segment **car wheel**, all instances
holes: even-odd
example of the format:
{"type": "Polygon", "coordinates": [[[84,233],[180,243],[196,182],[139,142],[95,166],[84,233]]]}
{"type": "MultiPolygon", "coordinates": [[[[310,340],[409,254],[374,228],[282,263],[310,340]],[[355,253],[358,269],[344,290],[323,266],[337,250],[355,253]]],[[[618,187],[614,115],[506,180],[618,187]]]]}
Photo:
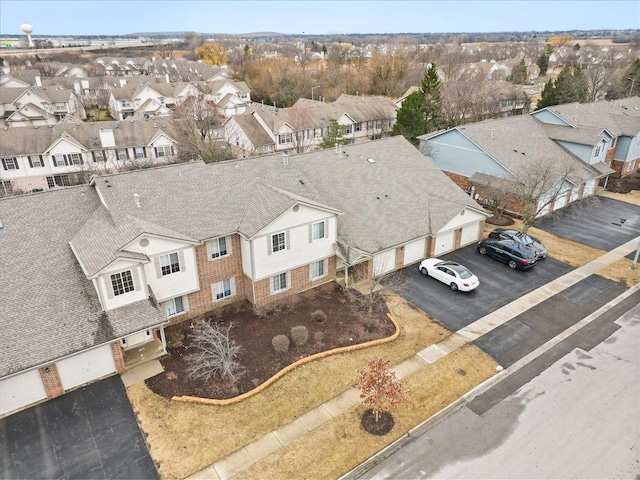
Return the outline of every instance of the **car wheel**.
{"type": "Polygon", "coordinates": [[[486,253],[486,248],[482,246],[478,248],[479,253],[483,255],[487,254],[486,253]]]}
{"type": "Polygon", "coordinates": [[[426,276],[427,274],[428,276],[428,272],[426,268],[424,267],[423,266],[420,270],[422,274],[426,276]]]}
{"type": "Polygon", "coordinates": [[[454,282],[453,282],[450,284],[450,288],[454,291],[458,290],[458,287],[456,283],[454,282]]]}
{"type": "Polygon", "coordinates": [[[510,260],[508,263],[508,265],[511,269],[515,269],[517,266],[516,262],[514,260],[510,260]]]}

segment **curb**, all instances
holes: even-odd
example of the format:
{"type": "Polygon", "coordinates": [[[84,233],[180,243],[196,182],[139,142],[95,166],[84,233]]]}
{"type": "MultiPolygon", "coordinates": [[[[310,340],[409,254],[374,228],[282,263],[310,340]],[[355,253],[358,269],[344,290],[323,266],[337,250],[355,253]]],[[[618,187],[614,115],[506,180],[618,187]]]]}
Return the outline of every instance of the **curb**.
{"type": "Polygon", "coordinates": [[[498,365],[499,372],[478,385],[454,402],[439,411],[423,422],[411,429],[405,434],[338,479],[339,480],[351,480],[356,479],[389,457],[404,446],[453,414],[477,397],[511,375],[517,372],[532,361],[608,311],[613,307],[635,293],[640,290],[640,283],[633,286],[591,314],[557,335],[504,370],[498,365]]]}

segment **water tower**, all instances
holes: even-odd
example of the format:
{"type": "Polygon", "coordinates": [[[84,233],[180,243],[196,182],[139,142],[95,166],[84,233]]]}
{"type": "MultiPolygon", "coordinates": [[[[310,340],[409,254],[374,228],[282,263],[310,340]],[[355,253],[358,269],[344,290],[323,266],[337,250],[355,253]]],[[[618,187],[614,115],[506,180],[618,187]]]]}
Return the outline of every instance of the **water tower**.
{"type": "Polygon", "coordinates": [[[30,24],[26,22],[20,26],[21,31],[22,31],[27,35],[28,43],[28,48],[34,48],[34,45],[31,36],[32,31],[33,33],[33,28],[31,24],[30,24]]]}

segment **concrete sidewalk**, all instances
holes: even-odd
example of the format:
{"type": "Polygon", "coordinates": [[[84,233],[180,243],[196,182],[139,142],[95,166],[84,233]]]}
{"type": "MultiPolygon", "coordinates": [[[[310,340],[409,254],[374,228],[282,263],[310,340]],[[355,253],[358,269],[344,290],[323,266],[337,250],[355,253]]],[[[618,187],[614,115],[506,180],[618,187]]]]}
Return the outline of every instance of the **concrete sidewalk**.
{"type": "MultiPolygon", "coordinates": [[[[637,237],[598,258],[560,277],[480,319],[439,342],[428,347],[391,368],[400,380],[406,377],[498,327],[520,314],[602,269],[636,251],[640,237],[637,237]]],[[[350,389],[346,391],[285,425],[267,434],[188,478],[193,479],[204,479],[227,480],[271,454],[286,446],[346,411],[362,403],[357,389],[350,389]]],[[[566,336],[589,323],[600,315],[640,289],[638,284],[570,328],[558,337],[566,336]]],[[[511,367],[508,371],[515,371],[550,345],[545,344],[511,367]]],[[[504,378],[504,373],[493,377],[477,388],[484,388],[504,378]]],[[[456,406],[456,402],[435,416],[442,416],[448,410],[456,406]]],[[[433,422],[430,418],[422,427],[428,422],[433,422]]]]}

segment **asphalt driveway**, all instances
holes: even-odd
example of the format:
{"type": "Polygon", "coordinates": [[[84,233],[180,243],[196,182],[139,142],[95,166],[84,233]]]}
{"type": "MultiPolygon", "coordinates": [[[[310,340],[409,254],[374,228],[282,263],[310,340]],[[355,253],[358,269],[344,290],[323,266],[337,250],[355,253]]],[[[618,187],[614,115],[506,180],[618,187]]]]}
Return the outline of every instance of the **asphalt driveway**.
{"type": "Polygon", "coordinates": [[[506,265],[494,259],[478,254],[475,243],[464,248],[441,256],[445,260],[452,260],[463,264],[479,278],[480,286],[471,292],[452,291],[448,286],[430,277],[423,276],[418,270],[418,264],[404,268],[398,273],[408,280],[407,285],[399,294],[415,306],[439,321],[452,331],[456,331],[537,288],[569,272],[573,267],[551,258],[547,258],[528,271],[512,270],[506,265]]]}
{"type": "Polygon", "coordinates": [[[113,376],[0,420],[0,440],[2,459],[1,478],[49,478],[66,479],[70,478],[97,479],[153,479],[159,476],[145,444],[119,376],[113,376]]]}
{"type": "Polygon", "coordinates": [[[606,197],[597,196],[592,199],[588,199],[566,207],[541,220],[536,226],[544,231],[605,251],[609,251],[637,237],[640,233],[640,207],[606,197]]]}

